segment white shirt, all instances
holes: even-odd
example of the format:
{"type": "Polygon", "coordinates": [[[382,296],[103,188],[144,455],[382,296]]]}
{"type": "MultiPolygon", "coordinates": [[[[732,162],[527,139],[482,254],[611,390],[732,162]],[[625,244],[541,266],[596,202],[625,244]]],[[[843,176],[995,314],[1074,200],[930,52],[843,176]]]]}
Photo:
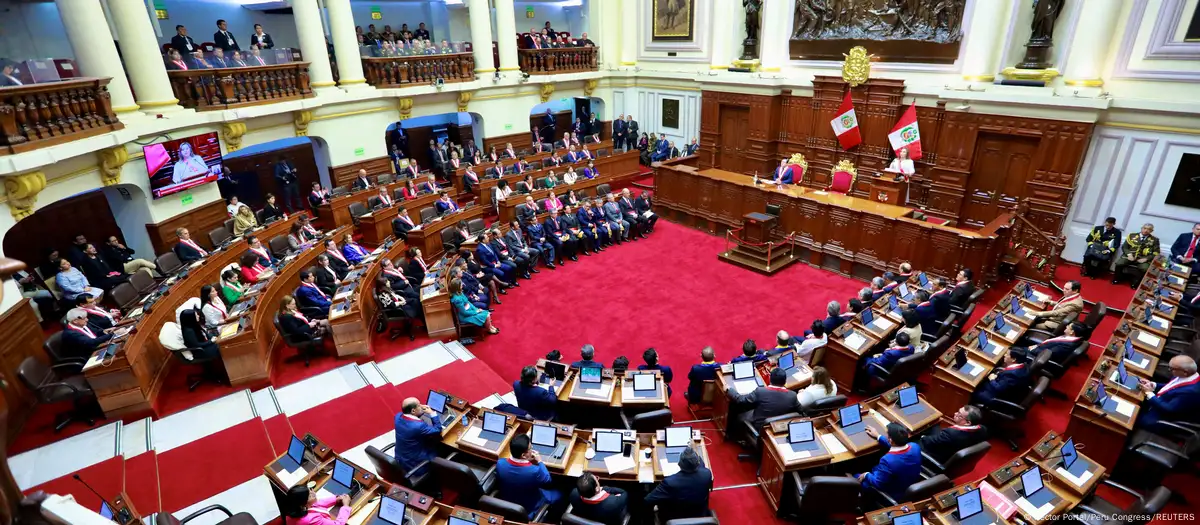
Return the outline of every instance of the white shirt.
{"type": "Polygon", "coordinates": [[[577,174],[573,171],[567,171],[562,178],[564,184],[569,185],[573,184],[578,180],[577,174]]]}
{"type": "Polygon", "coordinates": [[[225,320],[227,315],[226,310],[217,307],[214,303],[211,302],[203,306],[202,311],[207,326],[212,327],[221,325],[225,320]]]}
{"type": "Polygon", "coordinates": [[[239,203],[237,204],[231,204],[227,205],[227,211],[232,218],[235,214],[236,215],[238,208],[242,205],[239,203]]]}
{"type": "Polygon", "coordinates": [[[825,335],[819,338],[812,338],[804,339],[797,347],[797,357],[803,360],[806,364],[811,361],[811,357],[815,349],[825,346],[827,343],[827,336],[825,335]]]}
{"type": "Polygon", "coordinates": [[[814,383],[805,388],[797,393],[797,396],[801,406],[806,408],[819,400],[837,395],[837,387],[836,383],[832,383],[832,390],[826,390],[824,386],[814,383]]]}
{"type": "Polygon", "coordinates": [[[915,169],[913,161],[910,159],[905,159],[895,158],[885,171],[899,173],[906,175],[911,175],[915,173],[915,169]]]}

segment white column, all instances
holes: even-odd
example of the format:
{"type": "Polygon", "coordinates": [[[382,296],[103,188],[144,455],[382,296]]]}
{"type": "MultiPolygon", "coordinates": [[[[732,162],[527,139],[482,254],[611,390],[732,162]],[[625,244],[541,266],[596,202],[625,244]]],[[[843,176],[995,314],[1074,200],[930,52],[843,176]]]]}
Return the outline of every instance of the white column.
{"type": "Polygon", "coordinates": [[[112,107],[121,119],[131,116],[142,116],[135,101],[108,24],[100,22],[106,20],[104,12],[98,1],[86,1],[56,0],[61,19],[74,53],[76,64],[83,76],[94,77],[112,77],[107,87],[112,107]]]}
{"type": "Polygon", "coordinates": [[[638,36],[639,28],[638,24],[639,16],[638,11],[642,9],[641,0],[621,0],[621,28],[620,32],[621,46],[621,66],[635,66],[637,62],[638,36]]]}
{"type": "Polygon", "coordinates": [[[519,65],[516,38],[516,27],[513,0],[493,0],[495,8],[497,29],[496,38],[499,61],[499,71],[515,71],[520,69],[519,65]]]}
{"type": "Polygon", "coordinates": [[[790,41],[789,36],[785,34],[792,19],[792,14],[788,12],[791,7],[791,2],[772,2],[768,1],[762,3],[758,46],[762,72],[778,72],[787,60],[790,41]]]}
{"type": "MultiPolygon", "coordinates": [[[[137,103],[143,112],[154,114],[183,110],[174,94],[166,72],[164,60],[160,53],[161,47],[158,42],[145,4],[140,0],[109,0],[108,4],[118,35],[122,59],[134,91],[137,95],[137,103]]],[[[101,24],[99,20],[90,21],[92,29],[101,24]]],[[[81,2],[71,2],[73,10],[81,2]]]]}
{"type": "Polygon", "coordinates": [[[326,0],[325,3],[329,19],[330,30],[339,74],[338,84],[344,88],[353,89],[367,87],[364,76],[360,53],[354,29],[355,25],[349,0],[326,0]]]}
{"type": "Polygon", "coordinates": [[[1104,64],[1110,49],[1117,41],[1113,36],[1117,22],[1124,0],[1089,0],[1085,7],[1081,6],[1078,20],[1068,52],[1066,68],[1063,74],[1065,85],[1079,87],[1100,87],[1103,83],[1101,76],[1104,68],[1104,64]]]}
{"type": "Polygon", "coordinates": [[[963,55],[963,79],[972,83],[992,83],[1001,68],[999,62],[1003,52],[1004,34],[1008,27],[1014,0],[987,0],[975,2],[972,17],[963,28],[966,49],[963,55]]]}
{"type": "Polygon", "coordinates": [[[309,72],[310,86],[319,92],[326,91],[336,85],[333,78],[326,45],[320,10],[317,0],[292,0],[293,15],[302,56],[309,64],[309,72]]]}
{"type": "Polygon", "coordinates": [[[492,50],[491,18],[488,0],[469,0],[468,12],[470,23],[470,29],[476,73],[483,74],[495,72],[492,50]]]}
{"type": "Polygon", "coordinates": [[[712,0],[712,29],[710,34],[712,39],[712,55],[710,69],[717,70],[728,69],[733,58],[733,45],[734,33],[732,29],[734,24],[733,9],[735,0],[712,0]]]}

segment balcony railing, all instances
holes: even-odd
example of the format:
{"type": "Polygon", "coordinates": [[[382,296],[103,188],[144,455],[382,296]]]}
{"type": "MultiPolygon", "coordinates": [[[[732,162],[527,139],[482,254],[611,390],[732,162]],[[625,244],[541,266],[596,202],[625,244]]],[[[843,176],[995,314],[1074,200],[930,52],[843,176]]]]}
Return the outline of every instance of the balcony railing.
{"type": "Polygon", "coordinates": [[[519,49],[520,70],[532,75],[539,75],[565,73],[593,71],[597,71],[597,47],[574,47],[570,48],[528,49],[519,49]]]}
{"type": "Polygon", "coordinates": [[[275,65],[234,68],[179,70],[168,71],[174,94],[182,106],[202,111],[218,110],[309,98],[313,96],[309,83],[308,62],[292,62],[275,65]]]}
{"type": "Polygon", "coordinates": [[[105,86],[110,82],[110,78],[79,78],[56,82],[52,82],[0,88],[0,154],[14,154],[101,134],[123,128],[112,109],[109,95],[105,86]]]}
{"type": "Polygon", "coordinates": [[[362,61],[367,82],[371,85],[380,88],[395,88],[418,84],[429,84],[440,78],[448,83],[473,81],[475,66],[473,55],[469,53],[384,57],[363,57],[362,61]]]}

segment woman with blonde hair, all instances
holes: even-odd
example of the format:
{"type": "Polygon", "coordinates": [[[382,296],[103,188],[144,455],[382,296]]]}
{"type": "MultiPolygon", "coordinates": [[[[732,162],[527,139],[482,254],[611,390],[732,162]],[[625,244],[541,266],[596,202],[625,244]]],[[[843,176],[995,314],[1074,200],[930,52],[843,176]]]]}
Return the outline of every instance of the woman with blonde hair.
{"type": "Polygon", "coordinates": [[[824,367],[818,366],[813,368],[813,381],[809,386],[798,392],[797,396],[802,408],[806,408],[823,399],[837,395],[837,386],[832,380],[827,370],[824,367]]]}
{"type": "Polygon", "coordinates": [[[240,236],[252,230],[258,226],[257,220],[253,212],[247,204],[243,203],[238,206],[237,212],[234,216],[234,235],[240,236]]]}

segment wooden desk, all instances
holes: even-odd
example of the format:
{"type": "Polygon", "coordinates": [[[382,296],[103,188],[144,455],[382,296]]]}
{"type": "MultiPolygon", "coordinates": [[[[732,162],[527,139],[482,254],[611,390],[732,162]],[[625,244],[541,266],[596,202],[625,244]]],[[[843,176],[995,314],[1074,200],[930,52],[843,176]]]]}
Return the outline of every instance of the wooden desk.
{"type": "Polygon", "coordinates": [[[1011,214],[1002,214],[979,231],[965,230],[912,219],[912,209],[793,185],[778,189],[773,186],[755,186],[750,176],[716,169],[701,170],[679,165],[663,165],[656,171],[656,208],[665,218],[699,227],[718,234],[739,226],[745,213],[764,211],[767,204],[780,205],[781,213],[772,238],[778,240],[794,232],[798,254],[812,266],[821,267],[847,275],[855,274],[855,266],[866,266],[875,274],[906,261],[932,275],[951,277],[961,268],[971,268],[984,284],[995,279],[997,264],[1007,247],[1011,214]]]}
{"type": "Polygon", "coordinates": [[[407,236],[407,244],[420,249],[426,260],[438,259],[443,254],[442,230],[453,229],[459,221],[469,221],[483,217],[484,207],[477,205],[462,208],[457,212],[446,215],[441,218],[410,231],[407,236]]]}
{"type": "MultiPolygon", "coordinates": [[[[581,179],[572,185],[563,185],[557,186],[552,190],[560,195],[564,195],[571,190],[578,192],[596,187],[602,184],[614,185],[635,177],[638,173],[638,154],[635,150],[602,158],[596,161],[596,167],[603,175],[593,179],[581,179]]],[[[500,203],[498,211],[499,221],[503,223],[509,223],[516,218],[516,207],[525,202],[526,194],[518,194],[514,193],[500,203]]],[[[551,189],[541,189],[530,194],[536,203],[547,198],[551,189]]]]}
{"type": "Polygon", "coordinates": [[[882,203],[900,206],[907,206],[909,182],[895,180],[893,173],[885,172],[876,177],[860,177],[856,183],[864,186],[871,200],[882,203]]]}
{"type": "Polygon", "coordinates": [[[392,222],[398,215],[399,207],[403,206],[409,213],[410,219],[416,224],[420,224],[420,209],[433,206],[440,196],[435,193],[429,193],[410,200],[394,202],[393,206],[372,212],[360,217],[358,230],[362,235],[363,244],[374,247],[383,244],[389,237],[393,236],[392,222]]]}
{"type": "MultiPolygon", "coordinates": [[[[561,148],[557,150],[563,162],[560,166],[547,168],[543,166],[535,170],[528,170],[521,174],[508,174],[501,178],[507,181],[510,186],[523,178],[528,174],[532,173],[535,180],[546,176],[550,168],[560,175],[570,165],[575,166],[577,170],[586,167],[586,161],[573,163],[566,162],[565,156],[569,149],[561,148]]],[[[484,179],[485,172],[495,165],[485,157],[484,164],[472,167],[474,171],[480,178],[481,184],[476,186],[475,196],[482,198],[481,203],[486,206],[491,204],[491,188],[495,187],[498,179],[484,179]],[[492,182],[487,185],[482,184],[488,180],[492,182]],[[480,185],[484,191],[480,192],[480,185]]],[[[598,143],[588,144],[588,150],[596,160],[598,165],[600,157],[606,157],[611,155],[613,151],[611,140],[605,140],[598,143]],[[600,150],[607,150],[607,155],[599,155],[600,150]]],[[[447,176],[451,179],[456,195],[465,193],[463,179],[466,173],[466,165],[464,162],[459,168],[449,171],[447,176]]],[[[526,155],[524,160],[528,163],[542,163],[551,156],[550,150],[543,152],[526,155]]],[[[511,169],[517,160],[510,158],[503,158],[502,162],[505,169],[511,169]]]]}
{"type": "MultiPolygon", "coordinates": [[[[175,322],[175,310],[188,300],[197,297],[202,286],[218,282],[223,269],[238,260],[246,251],[246,242],[240,238],[223,250],[211,252],[208,257],[190,266],[186,277],[175,280],[168,289],[154,304],[149,313],[143,314],[108,366],[94,366],[84,371],[84,375],[95,393],[107,419],[116,419],[128,415],[152,413],[158,416],[156,398],[171,367],[172,353],[161,345],[158,339],[159,332],[165,322],[175,322]]],[[[262,239],[269,239],[277,235],[285,235],[301,214],[293,214],[289,219],[278,221],[253,233],[262,239]]]]}
{"type": "Polygon", "coordinates": [[[881,339],[877,338],[854,322],[846,322],[829,335],[822,364],[828,371],[832,380],[837,384],[839,391],[848,392],[852,391],[856,375],[860,369],[860,360],[875,347],[881,343],[881,339]]]}
{"type": "Polygon", "coordinates": [[[1139,400],[1123,389],[1106,387],[1106,391],[1115,406],[1097,407],[1093,401],[1096,383],[1101,377],[1097,369],[1104,360],[1098,360],[1092,375],[1084,384],[1076,398],[1070,413],[1066,434],[1086,439],[1089,456],[1102,466],[1112,469],[1116,464],[1140,411],[1139,400]]]}
{"type": "MultiPolygon", "coordinates": [[[[738,393],[743,393],[736,389],[737,382],[733,377],[732,364],[726,364],[721,366],[715,381],[715,389],[713,393],[713,410],[712,419],[717,430],[727,437],[727,431],[733,423],[729,419],[731,403],[726,391],[733,387],[738,393]]],[[[755,388],[765,386],[766,382],[760,374],[756,373],[754,376],[755,388]]],[[[753,390],[747,383],[742,389],[746,394],[753,390]]],[[[742,381],[751,381],[747,379],[742,381]]]]}

